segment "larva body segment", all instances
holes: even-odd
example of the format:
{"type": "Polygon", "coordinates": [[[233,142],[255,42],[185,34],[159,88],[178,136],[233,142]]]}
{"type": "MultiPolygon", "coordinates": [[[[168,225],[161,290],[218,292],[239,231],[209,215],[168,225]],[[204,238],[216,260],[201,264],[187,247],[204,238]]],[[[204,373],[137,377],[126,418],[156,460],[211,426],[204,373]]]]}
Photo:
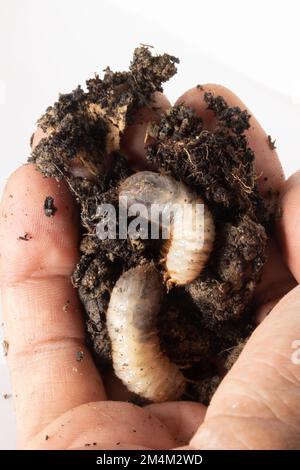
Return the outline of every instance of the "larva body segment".
{"type": "MultiPolygon", "coordinates": [[[[199,275],[203,269],[212,251],[215,234],[213,220],[209,211],[204,205],[203,227],[198,228],[203,231],[203,237],[199,237],[195,236],[193,224],[193,216],[187,218],[184,222],[184,236],[181,238],[181,219],[176,220],[176,212],[174,218],[173,231],[171,234],[171,241],[169,249],[166,255],[166,265],[168,280],[169,284],[185,285],[195,280],[199,275]]],[[[202,199],[197,196],[196,204],[203,203],[202,199]]],[[[193,203],[192,210],[196,213],[197,209],[193,203]]]]}
{"type": "Polygon", "coordinates": [[[128,208],[134,204],[144,204],[148,209],[154,204],[159,204],[163,206],[162,217],[171,210],[172,214],[169,229],[169,239],[163,247],[163,255],[165,262],[167,284],[185,285],[193,281],[198,277],[205,265],[211,253],[215,236],[214,223],[211,213],[201,197],[187,187],[184,183],[180,182],[169,176],[149,171],[144,171],[132,175],[122,182],[119,193],[121,204],[123,198],[126,198],[128,208]],[[196,216],[198,221],[197,231],[195,229],[196,216]]]}
{"type": "Polygon", "coordinates": [[[107,326],[112,348],[113,366],[116,374],[128,388],[132,392],[154,402],[160,402],[179,399],[185,390],[185,380],[178,367],[161,352],[157,328],[157,318],[163,298],[164,290],[159,274],[152,263],[130,269],[121,276],[113,288],[107,313],[107,326]]]}

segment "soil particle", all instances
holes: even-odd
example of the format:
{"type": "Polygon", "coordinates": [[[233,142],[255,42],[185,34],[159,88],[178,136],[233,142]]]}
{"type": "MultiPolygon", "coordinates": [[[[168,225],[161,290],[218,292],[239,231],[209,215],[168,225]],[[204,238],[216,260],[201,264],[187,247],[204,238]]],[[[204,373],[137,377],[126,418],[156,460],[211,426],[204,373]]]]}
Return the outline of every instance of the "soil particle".
{"type": "Polygon", "coordinates": [[[84,358],[84,352],[82,351],[77,351],[76,354],[76,359],[78,362],[82,362],[82,361],[84,358]]]}
{"type": "Polygon", "coordinates": [[[25,234],[21,236],[18,237],[18,240],[27,241],[31,240],[32,238],[31,234],[30,236],[29,233],[25,232],[25,234]]]}
{"type": "Polygon", "coordinates": [[[2,344],[3,352],[4,356],[6,357],[8,355],[9,349],[9,342],[7,340],[3,340],[2,344]]]}
{"type": "Polygon", "coordinates": [[[66,312],[68,311],[70,303],[70,300],[67,300],[63,306],[63,311],[66,312]]]}
{"type": "Polygon", "coordinates": [[[6,400],[10,398],[11,398],[12,395],[7,393],[4,393],[3,396],[4,399],[6,400]]]}
{"type": "Polygon", "coordinates": [[[45,216],[49,217],[54,216],[54,215],[57,210],[57,209],[54,205],[54,201],[53,197],[49,196],[47,196],[44,202],[44,210],[45,216]]]}
{"type": "Polygon", "coordinates": [[[31,137],[30,138],[29,145],[30,143],[30,148],[32,148],[33,141],[35,133],[32,133],[31,137]]]}
{"type": "Polygon", "coordinates": [[[269,134],[267,137],[267,141],[270,149],[273,150],[277,149],[276,148],[276,142],[275,138],[273,141],[272,138],[269,134]]]}

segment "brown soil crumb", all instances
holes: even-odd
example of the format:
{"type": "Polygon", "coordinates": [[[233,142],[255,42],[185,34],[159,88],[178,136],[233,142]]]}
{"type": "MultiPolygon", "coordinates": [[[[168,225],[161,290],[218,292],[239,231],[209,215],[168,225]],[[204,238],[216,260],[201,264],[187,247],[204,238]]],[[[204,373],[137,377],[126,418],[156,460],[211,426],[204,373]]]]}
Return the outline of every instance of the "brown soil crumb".
{"type": "Polygon", "coordinates": [[[46,442],[48,439],[49,441],[49,436],[47,434],[45,437],[46,442]]]}
{"type": "Polygon", "coordinates": [[[22,236],[20,236],[19,235],[18,240],[27,241],[31,240],[32,238],[31,234],[30,236],[29,233],[25,232],[26,233],[22,236]]]}
{"type": "MultiPolygon", "coordinates": [[[[236,358],[244,341],[251,333],[254,327],[253,292],[260,279],[266,256],[267,233],[272,224],[274,213],[266,207],[258,191],[254,163],[255,155],[249,147],[245,133],[250,126],[250,116],[246,110],[229,106],[223,97],[204,92],[206,105],[216,116],[216,127],[211,130],[205,128],[203,121],[184,105],[174,106],[164,113],[157,112],[157,120],[147,126],[146,169],[168,174],[177,180],[182,181],[203,198],[213,215],[217,237],[208,263],[197,279],[184,287],[175,287],[166,293],[166,300],[160,313],[157,326],[162,350],[179,366],[189,383],[185,398],[208,403],[220,380],[213,357],[221,356],[229,367],[233,364],[234,350],[236,358]]],[[[106,325],[106,313],[112,290],[120,275],[131,267],[150,262],[163,274],[161,262],[161,241],[153,240],[108,239],[100,240],[95,233],[99,218],[97,207],[103,203],[113,204],[118,217],[118,194],[120,182],[133,173],[122,148],[122,138],[125,127],[132,122],[133,117],[140,108],[153,106],[153,92],[162,91],[162,84],[175,74],[178,59],[168,54],[155,56],[143,45],[135,50],[128,72],[113,72],[107,67],[103,78],[96,76],[86,82],[86,90],[79,87],[69,94],[60,95],[58,101],[39,119],[39,125],[47,135],[34,149],[30,159],[45,176],[66,180],[80,207],[82,235],[80,246],[81,256],[72,276],[72,283],[77,289],[86,314],[87,343],[94,355],[96,363],[101,370],[112,367],[111,345],[106,325]]],[[[137,402],[144,402],[142,397],[134,397],[137,402]]],[[[82,360],[78,351],[75,358],[82,360]]]]}
{"type": "Polygon", "coordinates": [[[5,340],[4,339],[2,343],[3,353],[5,357],[8,355],[9,349],[9,342],[5,340]]]}
{"type": "Polygon", "coordinates": [[[4,399],[6,400],[10,398],[11,398],[12,395],[7,393],[4,393],[3,396],[4,399]]]}
{"type": "Polygon", "coordinates": [[[269,147],[271,150],[275,150],[276,148],[276,142],[275,138],[273,141],[272,138],[269,134],[267,137],[267,139],[269,147]]]}
{"type": "Polygon", "coordinates": [[[63,306],[63,311],[66,312],[68,311],[70,304],[70,300],[67,300],[63,306]]]}
{"type": "Polygon", "coordinates": [[[54,200],[53,197],[49,196],[47,196],[44,202],[44,210],[45,216],[50,217],[54,216],[54,215],[57,210],[57,209],[54,204],[54,200]]]}
{"type": "Polygon", "coordinates": [[[76,354],[76,359],[79,363],[80,362],[83,360],[84,356],[84,352],[82,351],[77,351],[76,354]]]}

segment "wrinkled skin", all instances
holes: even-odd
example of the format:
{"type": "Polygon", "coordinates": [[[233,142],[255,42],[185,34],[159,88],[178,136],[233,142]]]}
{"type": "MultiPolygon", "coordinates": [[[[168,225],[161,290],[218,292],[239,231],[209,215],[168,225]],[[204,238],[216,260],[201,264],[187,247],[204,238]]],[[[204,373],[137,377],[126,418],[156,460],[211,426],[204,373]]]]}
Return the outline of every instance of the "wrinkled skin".
{"type": "MultiPolygon", "coordinates": [[[[1,250],[0,267],[5,337],[9,344],[8,358],[14,391],[19,447],[34,449],[172,449],[300,449],[300,366],[291,361],[292,343],[300,338],[300,290],[296,283],[300,278],[300,211],[298,202],[300,195],[300,174],[295,174],[286,182],[275,151],[269,148],[266,134],[252,116],[251,127],[247,133],[250,147],[255,151],[260,190],[266,198],[269,186],[281,192],[282,217],[277,219],[277,236],[269,245],[269,258],[262,281],[256,291],[257,318],[258,326],[235,365],[223,380],[208,408],[198,403],[186,402],[155,404],[142,408],[121,401],[127,397],[122,387],[112,378],[100,376],[84,343],[84,326],[81,309],[76,290],[71,287],[70,275],[78,258],[79,222],[76,205],[65,183],[43,178],[32,165],[24,165],[10,177],[5,190],[1,207],[1,250]],[[43,202],[49,194],[53,197],[58,210],[53,218],[43,216],[43,202]],[[75,353],[80,350],[84,352],[83,361],[77,362],[75,353]],[[17,239],[26,232],[33,238],[27,241],[17,239]],[[67,311],[62,310],[68,299],[70,303],[67,311]]],[[[177,101],[192,107],[203,119],[208,128],[212,128],[215,119],[204,103],[203,92],[210,90],[225,97],[229,105],[244,107],[243,103],[230,91],[220,86],[207,85],[202,89],[191,89],[177,101]]],[[[143,168],[145,124],[138,122],[127,129],[123,140],[124,150],[136,167],[143,168]]],[[[155,97],[159,106],[166,108],[169,102],[160,94],[155,97]]],[[[143,118],[151,119],[150,113],[144,111],[143,118]]],[[[41,136],[38,131],[34,139],[35,145],[41,136]]]]}

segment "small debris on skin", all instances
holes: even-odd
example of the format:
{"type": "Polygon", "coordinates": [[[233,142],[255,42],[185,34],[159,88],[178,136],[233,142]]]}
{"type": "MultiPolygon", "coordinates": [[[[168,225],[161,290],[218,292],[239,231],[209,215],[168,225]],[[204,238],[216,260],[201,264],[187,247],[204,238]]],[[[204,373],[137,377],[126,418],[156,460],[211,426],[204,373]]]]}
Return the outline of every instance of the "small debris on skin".
{"type": "Polygon", "coordinates": [[[6,357],[8,354],[9,349],[9,345],[8,341],[4,340],[3,340],[2,344],[3,352],[4,356],[6,357]]]}
{"type": "Polygon", "coordinates": [[[269,147],[271,150],[275,150],[276,148],[276,139],[272,140],[272,138],[269,134],[267,137],[267,139],[269,147]]]}
{"type": "Polygon", "coordinates": [[[12,395],[7,393],[4,393],[3,396],[4,399],[6,400],[10,398],[11,398],[12,395]]]}
{"type": "Polygon", "coordinates": [[[84,356],[84,352],[82,351],[77,351],[76,354],[76,359],[79,363],[80,362],[83,360],[84,356]]]}
{"type": "Polygon", "coordinates": [[[201,90],[202,92],[204,89],[203,85],[199,84],[196,86],[196,88],[201,90]]]}
{"type": "Polygon", "coordinates": [[[30,236],[26,231],[25,234],[22,236],[20,236],[19,235],[18,240],[27,241],[31,240],[32,238],[31,234],[30,236]]]}
{"type": "Polygon", "coordinates": [[[65,304],[63,306],[63,311],[66,312],[67,312],[70,304],[70,300],[67,300],[65,304]]]}
{"type": "Polygon", "coordinates": [[[49,436],[47,434],[45,437],[46,442],[49,438],[49,436]]]}
{"type": "Polygon", "coordinates": [[[54,216],[54,215],[57,210],[57,209],[54,205],[54,201],[53,197],[49,196],[47,196],[44,202],[44,212],[47,217],[51,217],[54,216]]]}

